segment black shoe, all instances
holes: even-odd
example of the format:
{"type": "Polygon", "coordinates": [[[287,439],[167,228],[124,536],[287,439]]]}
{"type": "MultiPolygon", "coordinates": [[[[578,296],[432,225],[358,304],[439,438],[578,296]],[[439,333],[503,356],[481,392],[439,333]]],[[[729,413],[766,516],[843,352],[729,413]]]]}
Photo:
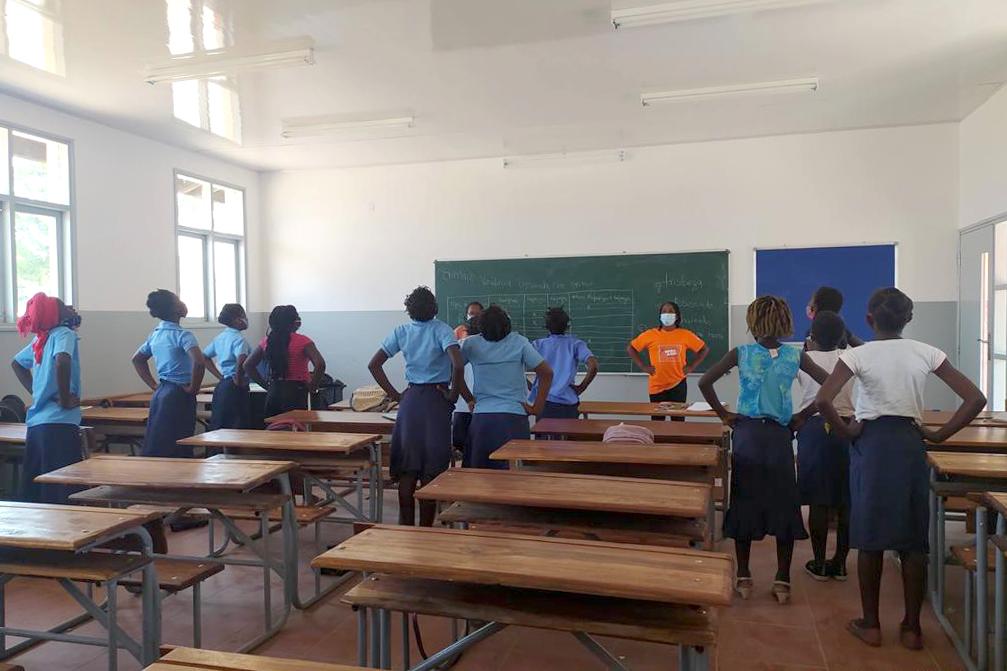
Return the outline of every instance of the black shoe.
{"type": "Polygon", "coordinates": [[[843,582],[847,581],[848,576],[845,563],[840,563],[833,560],[825,562],[825,570],[829,578],[838,581],[843,582]]]}
{"type": "Polygon", "coordinates": [[[177,533],[183,531],[204,527],[208,525],[208,521],[204,519],[203,520],[190,517],[182,517],[172,521],[169,525],[170,530],[177,533]]]}
{"type": "Polygon", "coordinates": [[[819,563],[812,559],[805,564],[805,570],[815,581],[828,581],[830,577],[826,570],[826,566],[825,563],[819,563]]]}

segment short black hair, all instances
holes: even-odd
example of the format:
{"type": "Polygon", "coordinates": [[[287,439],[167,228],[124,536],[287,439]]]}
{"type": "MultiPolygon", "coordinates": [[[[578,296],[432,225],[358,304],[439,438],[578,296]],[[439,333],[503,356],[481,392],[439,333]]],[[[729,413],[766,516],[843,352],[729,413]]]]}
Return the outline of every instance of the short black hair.
{"type": "Polygon", "coordinates": [[[425,322],[434,318],[438,312],[438,307],[435,295],[427,286],[419,286],[410,293],[406,298],[404,302],[407,313],[411,319],[421,322],[425,322]]]}
{"type": "Polygon", "coordinates": [[[173,292],[165,289],[158,289],[149,293],[146,302],[146,306],[151,316],[160,319],[168,321],[173,320],[178,317],[176,309],[178,298],[173,292]]]}
{"type": "Polygon", "coordinates": [[[509,316],[503,308],[494,304],[484,310],[480,316],[479,321],[479,325],[480,333],[485,340],[492,342],[497,342],[502,340],[511,333],[511,321],[509,316]]]}
{"type": "Polygon", "coordinates": [[[874,292],[868,302],[868,312],[871,316],[876,327],[885,331],[896,333],[900,333],[906,325],[912,320],[914,303],[908,296],[895,287],[881,288],[874,292]]]}
{"type": "Polygon", "coordinates": [[[466,313],[470,307],[474,306],[478,306],[480,310],[485,310],[485,307],[481,302],[477,301],[471,301],[473,302],[469,302],[466,306],[466,313]]]}
{"type": "Polygon", "coordinates": [[[814,293],[812,297],[812,303],[816,311],[830,311],[838,314],[841,311],[844,301],[843,295],[838,289],[827,286],[820,286],[814,293]]]}
{"type": "Polygon", "coordinates": [[[811,325],[811,335],[814,342],[824,350],[832,350],[837,348],[842,341],[846,330],[845,323],[839,315],[832,311],[817,311],[811,325]]]}
{"type": "Polygon", "coordinates": [[[230,327],[237,319],[246,317],[246,313],[244,309],[240,304],[234,303],[228,303],[223,306],[218,316],[218,323],[230,327]]]}
{"type": "Polygon", "coordinates": [[[545,326],[550,334],[559,335],[565,334],[569,328],[570,320],[569,316],[563,307],[549,307],[545,314],[545,326]]]}

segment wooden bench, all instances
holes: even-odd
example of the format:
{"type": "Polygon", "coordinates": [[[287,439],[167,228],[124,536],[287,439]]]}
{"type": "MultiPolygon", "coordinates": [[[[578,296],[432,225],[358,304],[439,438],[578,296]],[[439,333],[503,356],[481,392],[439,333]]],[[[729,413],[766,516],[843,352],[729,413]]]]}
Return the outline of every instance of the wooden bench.
{"type": "Polygon", "coordinates": [[[145,671],[368,671],[362,667],[248,655],[180,647],[173,647],[160,660],[148,667],[145,671]]]}
{"type": "Polygon", "coordinates": [[[60,579],[83,582],[100,583],[118,579],[141,569],[151,561],[139,555],[122,554],[94,551],[82,554],[44,550],[5,549],[0,552],[0,574],[37,578],[60,579]]]}
{"type": "MultiPolygon", "coordinates": [[[[155,559],[154,564],[157,575],[159,588],[168,595],[173,595],[192,588],[193,646],[198,647],[202,646],[201,593],[201,583],[224,570],[224,564],[219,562],[170,559],[155,559]]],[[[142,587],[142,578],[134,574],[120,580],[119,583],[128,590],[135,590],[142,587]]]]}
{"type": "MultiPolygon", "coordinates": [[[[363,607],[545,629],[574,633],[583,642],[583,635],[595,635],[680,646],[683,650],[679,660],[690,659],[693,654],[704,654],[716,643],[718,628],[717,609],[663,603],[506,587],[379,575],[371,576],[344,594],[341,600],[355,608],[363,607]]],[[[680,669],[697,668],[680,662],[680,669]]]]}

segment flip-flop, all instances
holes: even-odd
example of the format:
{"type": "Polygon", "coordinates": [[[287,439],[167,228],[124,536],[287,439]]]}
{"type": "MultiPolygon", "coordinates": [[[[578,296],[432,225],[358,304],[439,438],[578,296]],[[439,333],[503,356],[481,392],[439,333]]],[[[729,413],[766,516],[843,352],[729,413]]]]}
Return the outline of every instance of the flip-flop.
{"type": "Polygon", "coordinates": [[[846,628],[848,632],[865,644],[871,647],[881,647],[881,633],[880,628],[864,628],[862,619],[855,619],[848,622],[846,628]]]}
{"type": "Polygon", "coordinates": [[[772,588],[772,592],[776,599],[780,605],[785,605],[790,602],[791,594],[791,586],[789,582],[777,580],[774,580],[772,588]]]}
{"type": "Polygon", "coordinates": [[[754,583],[752,577],[737,577],[735,584],[735,591],[742,600],[748,600],[751,595],[754,583]]]}
{"type": "Polygon", "coordinates": [[[910,650],[922,650],[924,646],[921,633],[915,631],[904,626],[900,626],[900,641],[903,646],[904,647],[910,650]]]}

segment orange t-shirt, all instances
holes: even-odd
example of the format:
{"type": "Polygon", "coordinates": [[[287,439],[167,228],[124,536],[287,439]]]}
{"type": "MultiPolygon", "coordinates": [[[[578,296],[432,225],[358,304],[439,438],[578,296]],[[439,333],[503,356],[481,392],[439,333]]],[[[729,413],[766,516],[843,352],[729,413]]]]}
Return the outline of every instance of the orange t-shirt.
{"type": "Polygon", "coordinates": [[[631,342],[631,346],[639,352],[646,350],[651,364],[655,369],[655,373],[649,377],[648,390],[650,394],[655,394],[675,387],[685,379],[686,356],[688,351],[697,352],[705,346],[704,341],[690,331],[681,327],[668,331],[658,328],[652,328],[642,333],[631,342]]]}

